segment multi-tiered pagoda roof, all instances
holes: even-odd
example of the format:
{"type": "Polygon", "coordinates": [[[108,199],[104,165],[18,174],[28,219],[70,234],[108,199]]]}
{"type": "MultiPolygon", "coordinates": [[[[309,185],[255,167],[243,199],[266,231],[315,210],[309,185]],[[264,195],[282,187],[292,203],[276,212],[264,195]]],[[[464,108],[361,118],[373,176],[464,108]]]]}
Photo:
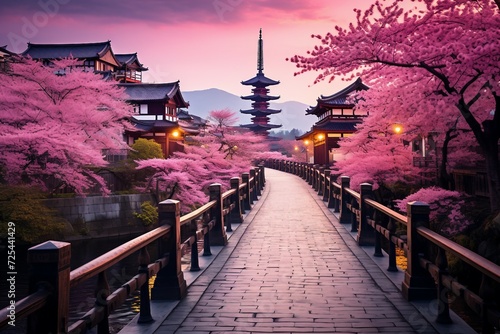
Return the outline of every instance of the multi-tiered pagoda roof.
{"type": "Polygon", "coordinates": [[[281,125],[270,124],[268,115],[277,114],[281,112],[281,110],[269,108],[269,101],[279,99],[279,96],[268,95],[269,91],[268,86],[280,84],[280,82],[266,77],[263,72],[263,51],[262,28],[260,31],[258,45],[258,56],[257,73],[255,77],[241,82],[244,85],[253,86],[252,93],[251,95],[240,97],[243,99],[253,101],[250,109],[240,110],[241,113],[252,115],[252,124],[246,124],[240,126],[250,129],[256,133],[266,135],[268,130],[281,127],[281,125]]]}

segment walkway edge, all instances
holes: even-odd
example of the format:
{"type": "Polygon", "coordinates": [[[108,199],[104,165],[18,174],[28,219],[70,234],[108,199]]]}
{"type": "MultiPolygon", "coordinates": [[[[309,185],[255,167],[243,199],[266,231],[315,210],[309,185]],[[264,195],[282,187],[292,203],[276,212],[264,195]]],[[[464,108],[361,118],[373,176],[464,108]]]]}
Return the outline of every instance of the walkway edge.
{"type": "MultiPolygon", "coordinates": [[[[324,201],[316,193],[313,188],[309,188],[310,195],[315,198],[316,202],[335,229],[356,257],[359,253],[354,249],[362,250],[367,257],[371,259],[372,263],[378,267],[379,271],[376,273],[371,269],[366,267],[366,261],[360,261],[374,281],[384,291],[390,289],[386,284],[390,284],[401,293],[401,286],[404,276],[404,272],[400,270],[397,272],[388,272],[384,266],[387,266],[388,256],[384,251],[384,257],[378,258],[373,256],[374,248],[369,246],[360,247],[356,242],[357,234],[350,231],[351,225],[341,225],[338,219],[338,215],[333,212],[333,209],[329,209],[324,201]],[[384,281],[377,280],[377,276],[380,277],[380,273],[387,277],[384,281]]],[[[414,301],[410,303],[423,319],[435,330],[439,333],[446,334],[476,334],[478,333],[454,312],[450,309],[450,316],[453,322],[451,325],[440,324],[435,321],[437,314],[437,299],[425,301],[414,301]]],[[[415,312],[409,312],[409,310],[400,310],[401,315],[414,327],[414,324],[419,325],[425,324],[416,317],[415,312]]],[[[422,329],[414,328],[418,333],[425,332],[425,326],[423,332],[422,329]]],[[[397,309],[401,308],[394,304],[397,309]]],[[[404,299],[402,295],[399,296],[404,299]]]]}
{"type": "MultiPolygon", "coordinates": [[[[268,195],[270,190],[270,182],[266,182],[262,194],[255,203],[250,212],[243,215],[243,224],[232,224],[233,232],[228,232],[228,244],[225,246],[211,246],[212,257],[205,257],[200,254],[199,259],[201,270],[196,272],[183,271],[188,287],[188,294],[186,298],[182,300],[168,301],[151,301],[151,312],[154,322],[143,324],[138,324],[139,313],[124,327],[117,333],[121,334],[152,334],[158,330],[165,320],[175,309],[184,300],[194,299],[191,303],[195,302],[192,308],[200,298],[208,286],[206,283],[204,289],[190,292],[189,289],[192,285],[196,285],[197,281],[206,271],[210,269],[217,259],[224,262],[217,266],[217,274],[233,252],[247,228],[253,221],[268,195]],[[221,253],[225,255],[222,261],[219,256],[221,253]]],[[[185,318],[178,319],[180,324],[185,318]]]]}

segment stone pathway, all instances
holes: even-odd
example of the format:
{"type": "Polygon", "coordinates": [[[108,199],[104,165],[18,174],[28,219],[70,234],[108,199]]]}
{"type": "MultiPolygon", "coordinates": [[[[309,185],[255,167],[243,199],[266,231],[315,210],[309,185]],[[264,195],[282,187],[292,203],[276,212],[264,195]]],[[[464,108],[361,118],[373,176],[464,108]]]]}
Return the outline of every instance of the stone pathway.
{"type": "Polygon", "coordinates": [[[399,291],[361,249],[352,251],[335,225],[339,224],[332,215],[325,214],[324,205],[303,180],[295,176],[266,168],[266,186],[256,213],[247,219],[236,231],[212,265],[190,286],[188,295],[165,320],[155,333],[352,333],[435,333],[433,328],[412,305],[406,302],[399,291]]]}

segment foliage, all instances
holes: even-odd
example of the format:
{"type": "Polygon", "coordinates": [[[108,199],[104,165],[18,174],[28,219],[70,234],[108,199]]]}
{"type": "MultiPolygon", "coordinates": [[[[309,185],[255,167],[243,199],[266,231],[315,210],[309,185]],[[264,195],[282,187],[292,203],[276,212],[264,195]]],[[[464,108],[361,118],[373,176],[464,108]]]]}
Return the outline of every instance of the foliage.
{"type": "Polygon", "coordinates": [[[129,154],[129,159],[133,161],[138,160],[144,160],[148,159],[159,158],[159,159],[164,158],[162,150],[161,145],[156,142],[152,139],[148,140],[149,139],[138,138],[131,147],[132,149],[129,154]]]}
{"type": "Polygon", "coordinates": [[[402,200],[397,200],[397,206],[401,211],[406,212],[407,208],[407,203],[414,201],[422,201],[428,203],[430,207],[430,221],[431,229],[445,236],[450,237],[455,236],[465,231],[473,223],[465,217],[463,210],[464,204],[464,195],[456,191],[445,190],[437,187],[430,187],[421,189],[415,193],[410,195],[402,200]]]}
{"type": "Polygon", "coordinates": [[[11,64],[11,72],[0,72],[0,134],[0,145],[2,153],[0,157],[0,168],[4,181],[11,185],[23,184],[36,185],[52,191],[62,187],[69,187],[79,194],[96,185],[102,189],[103,193],[108,193],[103,179],[86,166],[103,166],[107,164],[102,153],[102,149],[121,149],[127,147],[122,138],[124,129],[129,126],[126,120],[131,116],[131,108],[123,101],[123,93],[115,83],[102,80],[100,75],[84,71],[75,66],[78,62],[70,59],[54,61],[50,67],[30,59],[22,59],[11,64]]]}
{"type": "Polygon", "coordinates": [[[414,127],[416,135],[427,135],[433,131],[440,133],[444,144],[448,131],[450,136],[462,143],[468,141],[471,134],[483,157],[486,161],[490,191],[490,205],[492,211],[500,207],[500,166],[498,158],[498,141],[500,137],[500,73],[498,64],[500,60],[500,22],[499,7],[491,0],[470,1],[462,0],[413,1],[396,0],[392,2],[378,1],[365,11],[356,10],[356,20],[346,29],[335,27],[335,34],[329,33],[324,36],[312,35],[322,43],[306,56],[295,56],[290,60],[296,63],[300,73],[311,71],[321,71],[315,82],[340,77],[348,79],[361,75],[371,89],[364,95],[378,98],[378,108],[368,111],[375,113],[385,108],[388,114],[398,115],[406,128],[414,122],[404,114],[412,111],[419,120],[419,125],[414,127]]]}
{"type": "Polygon", "coordinates": [[[153,205],[150,201],[146,201],[141,204],[141,213],[134,212],[133,215],[140,220],[141,220],[145,227],[146,226],[150,226],[157,223],[158,221],[158,211],[157,207],[153,205]]]}
{"type": "MultiPolygon", "coordinates": [[[[230,177],[237,177],[251,168],[252,164],[264,159],[269,155],[267,142],[264,138],[242,128],[233,126],[237,119],[234,112],[226,109],[210,112],[209,125],[204,133],[192,138],[195,144],[185,146],[184,152],[175,152],[170,159],[153,159],[137,161],[138,169],[150,168],[156,172],[149,180],[144,190],[153,190],[157,189],[168,193],[168,198],[176,199],[181,201],[181,207],[183,211],[188,211],[197,206],[204,204],[208,199],[207,195],[210,184],[219,183],[223,186],[223,190],[228,189],[230,177]]],[[[283,158],[282,154],[272,153],[277,158],[283,158]]]]}
{"type": "Polygon", "coordinates": [[[45,194],[35,188],[26,186],[8,186],[2,185],[0,188],[0,236],[6,236],[8,222],[14,222],[16,230],[16,239],[22,242],[31,244],[58,237],[62,234],[65,225],[63,220],[56,217],[55,212],[44,205],[42,200],[45,198],[45,194]]]}

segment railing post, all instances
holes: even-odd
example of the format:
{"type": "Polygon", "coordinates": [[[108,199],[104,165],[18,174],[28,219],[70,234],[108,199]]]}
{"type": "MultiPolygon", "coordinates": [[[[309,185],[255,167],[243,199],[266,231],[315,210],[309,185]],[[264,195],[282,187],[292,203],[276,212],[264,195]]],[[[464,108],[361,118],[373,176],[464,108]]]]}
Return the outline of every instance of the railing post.
{"type": "Polygon", "coordinates": [[[369,215],[372,209],[365,203],[365,199],[373,199],[373,194],[372,185],[367,183],[362,183],[360,186],[360,201],[359,205],[360,215],[360,219],[358,231],[357,238],[358,245],[363,246],[370,246],[374,245],[375,241],[375,235],[373,227],[368,224],[369,215]]]}
{"type": "Polygon", "coordinates": [[[249,181],[250,177],[250,174],[248,173],[243,173],[242,176],[242,182],[247,185],[244,188],[244,210],[246,211],[251,210],[251,204],[252,202],[251,197],[250,186],[251,186],[249,181]]]}
{"type": "Polygon", "coordinates": [[[148,266],[150,262],[150,257],[147,248],[143,247],[140,252],[139,259],[139,268],[138,272],[145,274],[147,278],[144,283],[140,288],[140,314],[137,323],[148,323],[154,321],[151,315],[151,308],[149,292],[149,273],[148,266]]]}
{"type": "Polygon", "coordinates": [[[334,212],[338,213],[340,212],[341,200],[340,195],[341,197],[341,189],[334,186],[333,185],[332,190],[331,198],[333,202],[334,203],[330,203],[329,201],[329,207],[331,206],[334,210],[334,212]],[[337,188],[338,190],[338,197],[339,198],[335,197],[335,191],[337,191],[337,188]]]}
{"type": "Polygon", "coordinates": [[[257,193],[256,177],[256,173],[254,169],[250,169],[250,179],[254,181],[251,181],[251,188],[254,190],[252,191],[251,192],[252,197],[251,195],[252,204],[254,200],[256,201],[258,200],[257,193]]]}
{"type": "MultiPolygon", "coordinates": [[[[210,234],[211,233],[205,233],[204,236],[204,240],[203,245],[204,249],[203,256],[210,256],[212,255],[211,251],[210,234]]],[[[203,216],[203,228],[205,229],[209,227],[210,219],[208,212],[206,212],[203,216]]]]}
{"type": "Polygon", "coordinates": [[[235,205],[233,209],[229,214],[228,219],[229,224],[235,223],[239,224],[243,222],[242,211],[241,212],[240,190],[239,191],[240,183],[240,178],[238,177],[234,177],[230,179],[230,183],[231,189],[235,189],[235,193],[232,196],[231,200],[235,205]]]}
{"type": "Polygon", "coordinates": [[[191,246],[191,260],[190,271],[197,271],[201,270],[199,263],[198,239],[197,228],[198,230],[198,228],[196,219],[190,222],[191,235],[194,237],[194,241],[191,246]]]}
{"type": "Polygon", "coordinates": [[[324,171],[324,167],[319,167],[318,172],[318,180],[316,185],[316,189],[318,196],[323,196],[324,185],[325,179],[324,171]]]}
{"type": "Polygon", "coordinates": [[[210,201],[216,200],[217,202],[215,206],[211,208],[211,217],[215,220],[215,224],[210,233],[210,237],[211,245],[219,246],[223,246],[227,245],[227,235],[224,227],[223,206],[221,187],[221,184],[215,183],[210,185],[209,189],[210,195],[210,201]]]}
{"type": "Polygon", "coordinates": [[[331,191],[332,183],[330,178],[331,172],[331,170],[325,168],[324,173],[323,193],[323,201],[325,201],[329,202],[330,195],[331,191]]]}
{"type": "Polygon", "coordinates": [[[449,312],[449,306],[448,295],[449,289],[444,286],[442,279],[443,275],[448,275],[448,264],[446,256],[445,251],[439,247],[438,249],[438,253],[436,257],[436,264],[439,269],[438,272],[437,283],[438,311],[436,322],[441,323],[448,324],[452,323],[449,312]]]}
{"type": "Polygon", "coordinates": [[[389,261],[388,269],[386,269],[390,272],[396,272],[398,271],[396,259],[396,246],[392,239],[392,238],[395,234],[396,228],[396,224],[395,224],[393,219],[391,218],[390,217],[387,226],[387,228],[390,232],[389,237],[389,243],[388,247],[389,261]]]}
{"type": "Polygon", "coordinates": [[[180,224],[180,201],[168,199],[158,204],[159,226],[170,225],[171,229],[166,241],[162,240],[159,241],[159,252],[160,256],[168,256],[168,262],[166,266],[159,271],[155,280],[153,288],[151,290],[151,298],[154,300],[177,299],[181,299],[187,295],[187,286],[181,268],[181,247],[180,224]]]}
{"type": "Polygon", "coordinates": [[[309,183],[313,189],[315,189],[316,183],[316,172],[318,164],[317,166],[316,164],[312,166],[311,171],[311,178],[309,183]]]}
{"type": "MultiPolygon", "coordinates": [[[[70,243],[54,241],[48,241],[28,249],[28,261],[30,265],[29,290],[29,295],[41,289],[47,290],[51,292],[46,303],[39,311],[32,314],[28,317],[27,328],[27,333],[38,333],[42,334],[55,333],[66,333],[68,328],[70,272],[71,248],[70,243]]],[[[7,276],[8,283],[10,277],[7,276]]]]}
{"type": "Polygon", "coordinates": [[[427,253],[427,243],[425,239],[419,235],[417,230],[418,226],[429,227],[429,213],[430,211],[428,203],[418,202],[411,202],[407,204],[408,221],[407,226],[407,267],[402,285],[402,291],[403,295],[407,300],[432,299],[436,297],[436,290],[434,281],[428,272],[420,266],[419,260],[421,256],[427,253]]]}
{"type": "Polygon", "coordinates": [[[260,196],[261,196],[261,192],[262,186],[261,181],[260,168],[258,167],[256,167],[253,169],[255,173],[255,182],[256,188],[255,195],[257,201],[259,195],[260,196]]]}
{"type": "Polygon", "coordinates": [[[350,195],[344,190],[350,187],[350,178],[347,176],[342,176],[340,177],[341,181],[341,199],[339,222],[342,224],[346,224],[351,223],[351,216],[353,215],[347,207],[347,205],[350,200],[350,195]]]}
{"type": "MultiPolygon", "coordinates": [[[[376,257],[382,257],[384,256],[382,250],[382,241],[383,237],[381,233],[378,233],[376,230],[374,231],[375,237],[374,236],[375,242],[374,252],[373,256],[376,257]]],[[[382,224],[381,214],[377,211],[376,210],[373,214],[373,218],[375,222],[375,226],[379,225],[383,225],[382,224]]]]}
{"type": "Polygon", "coordinates": [[[259,165],[261,181],[261,190],[263,190],[266,182],[265,177],[265,166],[263,165],[259,165]]]}
{"type": "Polygon", "coordinates": [[[308,180],[307,180],[309,185],[312,185],[313,183],[312,178],[313,180],[313,168],[314,168],[312,164],[309,164],[308,167],[309,167],[308,170],[308,180]]]}

